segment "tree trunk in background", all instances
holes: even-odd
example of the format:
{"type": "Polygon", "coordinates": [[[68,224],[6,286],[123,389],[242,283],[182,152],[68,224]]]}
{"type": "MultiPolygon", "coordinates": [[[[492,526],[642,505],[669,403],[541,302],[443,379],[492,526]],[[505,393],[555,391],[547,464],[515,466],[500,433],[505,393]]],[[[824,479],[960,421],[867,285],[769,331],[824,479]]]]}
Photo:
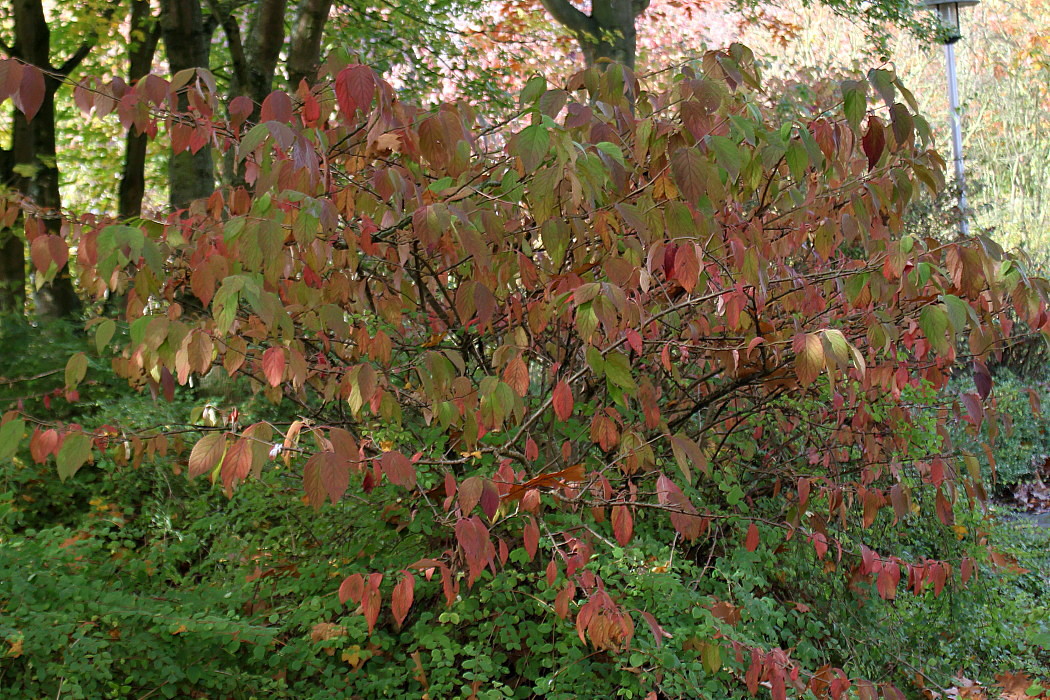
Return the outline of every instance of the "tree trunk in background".
{"type": "MultiPolygon", "coordinates": [[[[13,229],[0,229],[0,315],[14,314],[23,315],[25,310],[26,270],[25,247],[24,242],[13,229]]],[[[10,150],[0,148],[0,180],[5,186],[13,183],[12,155],[10,150]]]]}
{"type": "Polygon", "coordinates": [[[620,63],[634,70],[636,55],[636,18],[649,7],[649,0],[594,0],[590,15],[583,13],[567,0],[541,0],[543,5],[554,19],[574,34],[585,57],[588,66],[600,65],[604,60],[620,63]]]}
{"type": "Polygon", "coordinates": [[[315,80],[320,62],[321,44],[323,37],[323,31],[331,10],[332,0],[302,0],[292,26],[287,64],[289,90],[293,92],[298,89],[300,81],[304,79],[310,84],[315,80]]]}
{"type": "MultiPolygon", "coordinates": [[[[199,0],[162,0],[160,23],[170,70],[173,75],[183,70],[193,68],[209,69],[210,44],[213,25],[204,21],[199,0]]],[[[169,202],[174,209],[184,209],[194,200],[209,196],[214,190],[214,170],[211,146],[207,144],[194,154],[189,151],[172,154],[169,163],[169,202]]],[[[178,106],[180,110],[186,109],[189,103],[184,96],[180,96],[178,106]]]]}
{"type": "MultiPolygon", "coordinates": [[[[149,0],[133,0],[129,32],[128,67],[128,79],[131,84],[150,73],[160,33],[159,23],[152,15],[149,0]]],[[[124,219],[140,216],[145,190],[145,166],[148,140],[146,135],[129,130],[126,136],[125,156],[118,194],[118,206],[119,216],[124,219]]]]}
{"type": "MultiPolygon", "coordinates": [[[[95,42],[95,38],[90,38],[59,68],[52,67],[50,56],[50,31],[44,15],[41,0],[13,0],[15,35],[13,56],[47,71],[43,101],[32,122],[28,122],[20,111],[14,110],[12,145],[12,166],[15,170],[13,181],[14,187],[31,198],[40,209],[49,233],[61,235],[61,199],[56,155],[55,93],[61,83],[53,74],[67,75],[81,62],[95,42]]],[[[81,303],[74,289],[68,265],[65,265],[51,282],[43,285],[34,295],[37,313],[46,316],[68,317],[80,311],[81,303]]]]}

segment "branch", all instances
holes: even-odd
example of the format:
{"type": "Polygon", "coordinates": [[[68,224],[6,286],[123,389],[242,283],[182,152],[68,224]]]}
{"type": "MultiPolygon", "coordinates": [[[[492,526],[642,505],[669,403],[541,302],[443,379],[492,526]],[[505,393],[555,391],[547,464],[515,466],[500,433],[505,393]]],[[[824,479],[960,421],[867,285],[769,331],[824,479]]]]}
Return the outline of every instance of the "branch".
{"type": "Polygon", "coordinates": [[[224,13],[215,0],[207,0],[212,16],[222,27],[227,38],[236,83],[244,89],[248,89],[249,81],[249,73],[238,23],[231,13],[224,13]]]}
{"type": "Polygon", "coordinates": [[[595,36],[599,33],[597,25],[591,16],[585,14],[574,6],[567,0],[540,0],[553,19],[574,33],[595,36]]]}

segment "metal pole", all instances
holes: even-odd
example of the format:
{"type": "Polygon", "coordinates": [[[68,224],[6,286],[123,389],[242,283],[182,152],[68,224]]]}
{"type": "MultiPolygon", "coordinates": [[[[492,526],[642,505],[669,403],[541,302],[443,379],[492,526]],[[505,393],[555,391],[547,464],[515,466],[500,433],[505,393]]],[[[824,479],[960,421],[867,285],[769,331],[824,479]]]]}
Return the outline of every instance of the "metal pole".
{"type": "Polygon", "coordinates": [[[952,134],[955,173],[958,189],[958,204],[960,212],[959,229],[963,236],[969,236],[968,209],[966,195],[963,161],[961,129],[959,113],[959,101],[954,48],[954,43],[945,43],[945,52],[947,67],[950,111],[950,123],[952,134]]]}

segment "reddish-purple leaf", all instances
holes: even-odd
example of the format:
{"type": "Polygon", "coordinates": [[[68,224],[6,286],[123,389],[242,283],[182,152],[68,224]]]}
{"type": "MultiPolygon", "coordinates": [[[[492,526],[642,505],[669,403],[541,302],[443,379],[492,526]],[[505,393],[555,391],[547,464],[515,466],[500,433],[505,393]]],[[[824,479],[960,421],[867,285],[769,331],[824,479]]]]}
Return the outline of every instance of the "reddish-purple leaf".
{"type": "Polygon", "coordinates": [[[492,543],[487,529],[479,517],[475,516],[468,518],[464,518],[457,521],[455,528],[456,539],[463,553],[468,566],[468,587],[471,586],[489,564],[493,563],[495,556],[495,549],[492,543]]]}
{"type": "Polygon", "coordinates": [[[25,64],[21,73],[21,78],[19,90],[11,96],[16,106],[25,116],[30,122],[39,110],[45,97],[45,79],[40,69],[30,64],[25,64]]]}
{"type": "Polygon", "coordinates": [[[374,73],[369,67],[362,65],[350,65],[340,71],[336,78],[335,85],[336,96],[340,111],[346,120],[352,120],[358,108],[367,114],[376,90],[376,82],[374,73]]]}
{"type": "Polygon", "coordinates": [[[399,451],[389,451],[384,453],[380,459],[383,472],[391,483],[410,489],[416,486],[416,475],[415,468],[411,461],[399,451]]]}

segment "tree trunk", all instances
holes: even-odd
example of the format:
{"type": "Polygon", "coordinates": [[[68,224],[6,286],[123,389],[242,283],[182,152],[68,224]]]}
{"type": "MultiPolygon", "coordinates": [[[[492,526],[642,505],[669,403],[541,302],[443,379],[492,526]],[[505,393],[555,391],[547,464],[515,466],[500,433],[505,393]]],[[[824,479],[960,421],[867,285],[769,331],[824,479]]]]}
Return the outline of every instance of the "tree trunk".
{"type": "MultiPolygon", "coordinates": [[[[94,39],[89,40],[60,68],[54,68],[50,61],[50,32],[43,11],[41,0],[14,0],[15,43],[13,47],[14,56],[46,71],[44,96],[39,110],[30,123],[20,111],[14,110],[12,145],[12,163],[15,170],[14,187],[31,199],[41,209],[47,232],[61,236],[61,200],[56,156],[55,93],[61,83],[52,73],[67,74],[77,66],[94,43],[94,39]]],[[[83,308],[73,286],[68,264],[58,272],[52,282],[42,285],[34,297],[37,313],[46,316],[69,317],[83,308]]]]}
{"type": "MultiPolygon", "coordinates": [[[[119,216],[124,219],[140,216],[145,190],[145,168],[148,140],[147,136],[129,129],[126,138],[125,156],[118,194],[118,206],[119,216]]],[[[149,0],[133,0],[130,21],[128,59],[128,81],[132,84],[150,72],[159,37],[160,27],[152,15],[149,0]]]]}
{"type": "Polygon", "coordinates": [[[601,66],[609,62],[617,62],[633,70],[635,66],[636,52],[636,18],[649,7],[649,0],[594,0],[589,16],[579,10],[567,0],[541,0],[544,6],[555,20],[574,34],[581,48],[588,66],[601,66]]]}
{"type": "MultiPolygon", "coordinates": [[[[161,29],[170,69],[173,75],[185,69],[209,67],[210,45],[213,25],[204,21],[199,0],[161,0],[161,29]]],[[[172,154],[169,161],[169,203],[175,209],[184,209],[194,200],[209,196],[214,190],[214,171],[211,147],[207,144],[194,154],[187,150],[172,154]]],[[[188,101],[183,94],[179,100],[178,107],[180,111],[187,109],[188,101]]]]}
{"type": "Polygon", "coordinates": [[[289,90],[293,92],[298,89],[300,81],[304,79],[310,84],[315,80],[320,62],[321,44],[323,37],[323,31],[331,9],[332,0],[302,0],[292,26],[287,65],[289,90]]]}

